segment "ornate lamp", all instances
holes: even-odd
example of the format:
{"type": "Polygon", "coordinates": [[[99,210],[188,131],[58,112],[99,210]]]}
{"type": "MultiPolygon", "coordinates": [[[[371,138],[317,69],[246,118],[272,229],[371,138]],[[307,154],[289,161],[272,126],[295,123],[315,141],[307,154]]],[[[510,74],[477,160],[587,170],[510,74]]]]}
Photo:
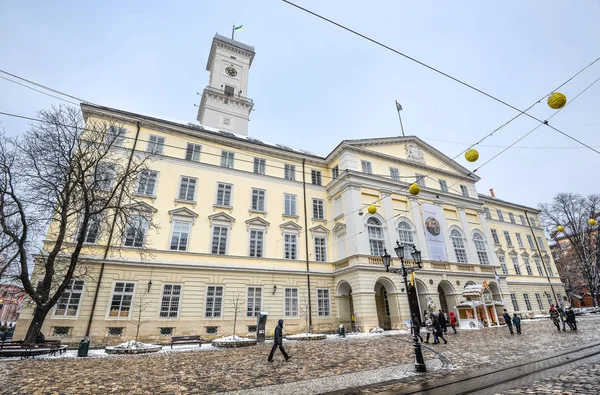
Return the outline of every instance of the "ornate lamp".
{"type": "Polygon", "coordinates": [[[384,249],[384,254],[380,257],[382,257],[383,263],[386,269],[386,272],[389,272],[389,269],[391,260],[391,256],[388,254],[386,249],[384,249]]]}
{"type": "Polygon", "coordinates": [[[421,251],[413,247],[413,251],[411,252],[411,256],[412,256],[416,264],[419,268],[419,269],[422,268],[422,262],[421,255],[421,251]]]}
{"type": "Polygon", "coordinates": [[[397,245],[394,249],[395,253],[397,254],[398,258],[404,258],[404,244],[400,244],[397,240],[397,245]]]}

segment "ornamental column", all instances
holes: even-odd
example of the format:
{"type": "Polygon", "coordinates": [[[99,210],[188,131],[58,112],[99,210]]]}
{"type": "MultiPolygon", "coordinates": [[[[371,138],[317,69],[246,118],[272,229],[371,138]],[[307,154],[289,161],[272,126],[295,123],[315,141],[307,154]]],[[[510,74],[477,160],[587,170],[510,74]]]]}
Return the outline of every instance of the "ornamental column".
{"type": "Polygon", "coordinates": [[[470,236],[470,230],[466,216],[465,207],[457,206],[461,226],[465,235],[467,248],[468,263],[474,263],[478,265],[479,261],[475,245],[473,240],[470,236]]]}

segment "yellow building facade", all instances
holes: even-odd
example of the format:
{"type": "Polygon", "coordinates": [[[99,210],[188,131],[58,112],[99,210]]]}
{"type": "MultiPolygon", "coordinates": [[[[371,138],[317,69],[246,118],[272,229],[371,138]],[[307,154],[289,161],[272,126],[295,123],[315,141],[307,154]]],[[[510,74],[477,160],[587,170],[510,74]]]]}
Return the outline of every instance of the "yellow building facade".
{"type": "MultiPolygon", "coordinates": [[[[138,186],[137,196],[158,229],[144,229],[142,222],[136,237],[124,240],[88,240],[84,258],[89,267],[86,278],[76,278],[45,322],[42,332],[49,338],[75,342],[88,335],[94,343],[116,343],[134,337],[137,304],[144,303],[141,340],[158,341],[181,335],[201,335],[208,338],[231,335],[237,309],[237,335],[255,334],[257,312],[269,312],[267,332],[271,334],[279,317],[286,321],[286,333],[313,332],[333,331],[341,324],[362,330],[406,328],[410,303],[420,316],[427,309],[454,311],[465,329],[497,324],[503,308],[529,316],[547,311],[564,293],[535,209],[476,193],[478,176],[415,136],[342,141],[327,157],[247,137],[247,122],[253,103],[241,94],[247,92],[248,72],[254,56],[254,48],[218,35],[213,40],[207,68],[211,76],[198,112],[199,124],[185,124],[83,103],[81,107],[86,121],[117,122],[123,132],[122,149],[156,153],[138,186]],[[406,291],[401,276],[385,272],[381,257],[385,250],[393,252],[397,240],[407,246],[406,258],[411,260],[408,245],[422,250],[423,269],[417,272],[414,284],[406,291]],[[484,284],[477,298],[465,291],[465,287],[484,284]],[[408,187],[415,182],[422,186],[419,195],[408,194],[408,187]],[[370,204],[378,208],[374,214],[367,211],[370,204]]],[[[33,312],[25,308],[21,314],[15,338],[24,336],[33,312]]],[[[391,266],[398,267],[401,261],[394,256],[391,266]]],[[[52,244],[50,231],[45,245],[52,244]]]]}

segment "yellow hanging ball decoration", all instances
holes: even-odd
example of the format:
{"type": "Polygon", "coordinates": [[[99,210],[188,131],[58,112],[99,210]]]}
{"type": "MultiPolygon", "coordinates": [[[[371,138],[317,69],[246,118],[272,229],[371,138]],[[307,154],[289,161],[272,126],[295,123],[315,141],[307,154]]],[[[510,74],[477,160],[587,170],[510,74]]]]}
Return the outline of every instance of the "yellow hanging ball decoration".
{"type": "Polygon", "coordinates": [[[368,209],[369,214],[375,214],[377,211],[377,209],[375,205],[373,204],[369,206],[368,209]]]}
{"type": "Polygon", "coordinates": [[[559,109],[565,106],[567,100],[565,95],[559,92],[553,92],[548,98],[547,102],[549,106],[553,109],[559,109]]]}
{"type": "Polygon", "coordinates": [[[414,183],[412,184],[411,184],[409,188],[409,192],[414,195],[418,195],[420,191],[420,186],[414,183]]]}
{"type": "Polygon", "coordinates": [[[597,222],[595,219],[592,218],[588,220],[588,225],[591,226],[595,226],[597,222]]]}
{"type": "Polygon", "coordinates": [[[564,230],[564,226],[560,225],[557,226],[557,231],[559,232],[563,232],[564,230]]]}
{"type": "Polygon", "coordinates": [[[466,160],[470,162],[474,162],[478,160],[479,156],[479,154],[477,150],[473,149],[470,149],[465,152],[465,156],[466,160]]]}

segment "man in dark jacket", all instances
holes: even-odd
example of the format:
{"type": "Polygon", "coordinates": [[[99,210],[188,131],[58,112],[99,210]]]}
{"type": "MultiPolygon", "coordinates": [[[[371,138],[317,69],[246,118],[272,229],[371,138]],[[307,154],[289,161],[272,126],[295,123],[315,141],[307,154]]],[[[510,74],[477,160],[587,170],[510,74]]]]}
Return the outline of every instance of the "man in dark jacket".
{"type": "Polygon", "coordinates": [[[273,362],[273,357],[275,352],[278,347],[282,353],[286,361],[287,361],[291,358],[285,351],[282,344],[283,338],[283,324],[284,320],[280,319],[276,328],[275,329],[274,344],[270,353],[268,360],[268,362],[273,362]]]}
{"type": "Polygon", "coordinates": [[[517,331],[517,334],[521,335],[521,320],[519,316],[517,316],[517,313],[514,313],[512,320],[513,323],[517,331]]]}
{"type": "Polygon", "coordinates": [[[566,311],[567,323],[569,325],[570,329],[576,331],[577,329],[575,314],[571,307],[567,307],[566,311]]]}
{"type": "Polygon", "coordinates": [[[509,330],[511,335],[514,335],[512,324],[512,320],[506,308],[504,311],[503,317],[506,324],[509,330]]]}
{"type": "Polygon", "coordinates": [[[446,333],[447,331],[447,321],[445,316],[445,312],[443,310],[439,310],[438,321],[443,332],[446,333]]]}

